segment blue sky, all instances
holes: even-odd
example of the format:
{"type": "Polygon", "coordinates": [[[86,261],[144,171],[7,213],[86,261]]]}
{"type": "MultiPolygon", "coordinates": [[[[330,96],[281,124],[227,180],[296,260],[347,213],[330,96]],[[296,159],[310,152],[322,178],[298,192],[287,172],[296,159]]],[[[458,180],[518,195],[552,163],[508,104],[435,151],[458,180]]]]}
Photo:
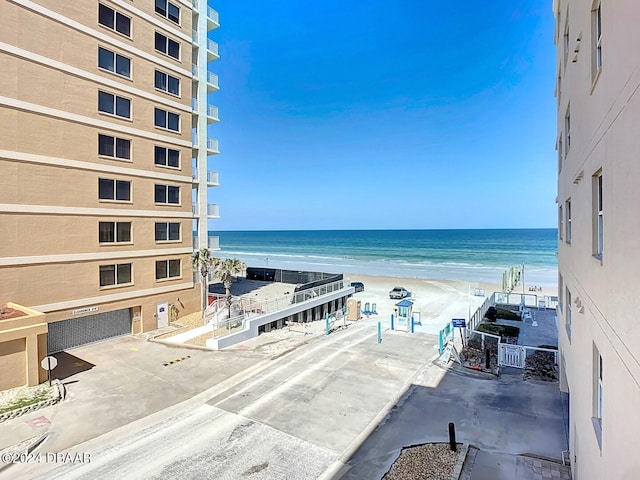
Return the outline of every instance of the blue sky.
{"type": "Polygon", "coordinates": [[[209,102],[219,106],[221,122],[210,127],[210,134],[219,139],[221,154],[210,158],[209,168],[220,173],[220,186],[209,191],[210,202],[220,204],[221,219],[209,222],[210,230],[425,228],[503,228],[554,227],[556,223],[556,180],[553,18],[549,1],[511,0],[462,0],[280,1],[222,0],[210,3],[220,14],[221,27],[209,35],[219,43],[221,58],[208,66],[219,75],[220,91],[210,94],[209,102]]]}

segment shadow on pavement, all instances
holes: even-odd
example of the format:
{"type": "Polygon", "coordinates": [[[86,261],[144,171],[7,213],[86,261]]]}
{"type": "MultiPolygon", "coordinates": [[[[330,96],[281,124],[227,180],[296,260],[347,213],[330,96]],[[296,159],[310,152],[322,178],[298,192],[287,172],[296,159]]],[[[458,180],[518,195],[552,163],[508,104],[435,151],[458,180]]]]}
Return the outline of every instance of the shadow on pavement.
{"type": "Polygon", "coordinates": [[[448,422],[454,422],[456,431],[456,441],[473,445],[481,449],[512,455],[530,454],[552,460],[560,460],[562,451],[568,448],[563,408],[563,400],[557,383],[532,382],[523,380],[521,371],[510,372],[499,377],[478,373],[453,365],[446,370],[436,386],[410,385],[390,411],[375,427],[348,459],[343,460],[345,466],[332,478],[337,479],[380,479],[389,469],[405,446],[436,442],[448,442],[448,422]]]}
{"type": "Polygon", "coordinates": [[[92,369],[95,365],[64,351],[53,355],[58,361],[58,365],[52,371],[52,379],[64,380],[78,373],[92,369]]]}

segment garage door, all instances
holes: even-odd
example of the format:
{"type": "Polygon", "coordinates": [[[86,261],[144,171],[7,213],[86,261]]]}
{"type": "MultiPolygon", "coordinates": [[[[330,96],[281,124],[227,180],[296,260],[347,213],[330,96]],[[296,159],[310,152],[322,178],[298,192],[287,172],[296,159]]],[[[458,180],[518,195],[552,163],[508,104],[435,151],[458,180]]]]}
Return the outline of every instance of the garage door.
{"type": "Polygon", "coordinates": [[[48,353],[50,354],[113,337],[131,334],[131,316],[130,309],[119,310],[49,323],[48,328],[47,343],[48,353]]]}

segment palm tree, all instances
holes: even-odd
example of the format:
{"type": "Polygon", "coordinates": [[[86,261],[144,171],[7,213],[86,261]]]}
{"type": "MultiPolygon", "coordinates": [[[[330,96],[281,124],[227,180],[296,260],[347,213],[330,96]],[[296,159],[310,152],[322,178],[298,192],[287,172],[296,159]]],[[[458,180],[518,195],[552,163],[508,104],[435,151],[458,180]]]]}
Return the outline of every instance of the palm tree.
{"type": "Polygon", "coordinates": [[[226,304],[228,311],[229,318],[231,318],[231,311],[232,297],[231,293],[232,277],[242,272],[246,269],[246,264],[238,259],[233,259],[229,258],[225,259],[214,258],[212,263],[214,270],[214,275],[222,281],[226,291],[226,304]]]}
{"type": "Polygon", "coordinates": [[[213,266],[215,258],[211,256],[210,250],[206,248],[202,248],[202,249],[195,251],[192,256],[192,266],[194,271],[199,271],[202,277],[202,316],[204,321],[204,313],[207,306],[208,282],[208,277],[209,269],[213,266]]]}

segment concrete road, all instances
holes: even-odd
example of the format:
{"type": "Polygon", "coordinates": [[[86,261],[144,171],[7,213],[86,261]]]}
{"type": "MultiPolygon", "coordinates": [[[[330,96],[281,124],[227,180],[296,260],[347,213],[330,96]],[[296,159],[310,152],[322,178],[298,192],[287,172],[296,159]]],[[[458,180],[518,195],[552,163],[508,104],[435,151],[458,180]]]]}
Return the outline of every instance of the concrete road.
{"type": "MultiPolygon", "coordinates": [[[[34,464],[13,466],[0,473],[0,478],[17,478],[21,476],[68,479],[81,478],[217,478],[242,478],[251,474],[251,479],[298,478],[319,478],[328,468],[331,473],[355,450],[413,382],[423,378],[437,352],[437,338],[431,335],[384,332],[382,344],[377,344],[377,322],[370,320],[352,325],[347,329],[319,338],[275,360],[258,362],[190,399],[135,420],[98,437],[64,451],[71,455],[61,459],[65,465],[42,462],[34,464]]],[[[104,408],[93,417],[99,422],[101,416],[123,415],[121,399],[108,393],[105,397],[104,408]]],[[[59,423],[52,437],[63,436],[67,425],[59,423]]],[[[39,448],[43,454],[53,451],[56,441],[39,448]]],[[[132,379],[123,377],[121,383],[126,386],[132,379]]],[[[162,396],[162,391],[153,389],[152,395],[162,396]]],[[[92,421],[85,411],[83,421],[92,421]]]]}

